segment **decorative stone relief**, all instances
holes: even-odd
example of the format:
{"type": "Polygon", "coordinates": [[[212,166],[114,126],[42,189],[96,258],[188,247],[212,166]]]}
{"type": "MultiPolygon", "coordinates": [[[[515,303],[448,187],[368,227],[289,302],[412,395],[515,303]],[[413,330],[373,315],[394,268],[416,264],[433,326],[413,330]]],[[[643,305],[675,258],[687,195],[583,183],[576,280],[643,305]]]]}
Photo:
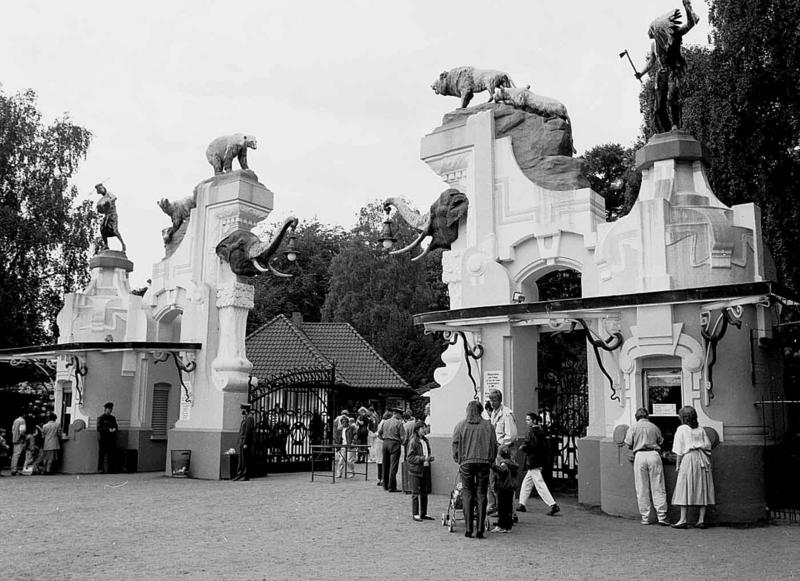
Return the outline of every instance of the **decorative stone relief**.
{"type": "Polygon", "coordinates": [[[446,156],[425,160],[434,172],[442,178],[449,186],[467,192],[468,169],[472,161],[472,149],[451,154],[446,156]]]}
{"type": "Polygon", "coordinates": [[[462,301],[462,252],[459,250],[445,251],[442,254],[442,281],[448,285],[448,292],[450,299],[450,308],[460,308],[462,301]]]}
{"type": "Polygon", "coordinates": [[[252,309],[254,305],[254,285],[236,282],[232,284],[217,288],[217,300],[216,305],[218,308],[231,307],[237,307],[247,309],[252,309]]]}

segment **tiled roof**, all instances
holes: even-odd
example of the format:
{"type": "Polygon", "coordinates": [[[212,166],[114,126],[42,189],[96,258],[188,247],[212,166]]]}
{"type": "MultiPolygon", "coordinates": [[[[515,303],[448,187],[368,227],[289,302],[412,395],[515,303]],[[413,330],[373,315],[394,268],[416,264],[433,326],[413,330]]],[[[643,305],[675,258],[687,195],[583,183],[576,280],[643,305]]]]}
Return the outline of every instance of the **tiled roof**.
{"type": "Polygon", "coordinates": [[[246,337],[246,355],[253,364],[253,375],[263,381],[268,376],[282,373],[299,368],[330,368],[335,361],[337,382],[354,388],[401,391],[409,390],[411,386],[347,323],[295,323],[283,315],[279,315],[246,337]]]}

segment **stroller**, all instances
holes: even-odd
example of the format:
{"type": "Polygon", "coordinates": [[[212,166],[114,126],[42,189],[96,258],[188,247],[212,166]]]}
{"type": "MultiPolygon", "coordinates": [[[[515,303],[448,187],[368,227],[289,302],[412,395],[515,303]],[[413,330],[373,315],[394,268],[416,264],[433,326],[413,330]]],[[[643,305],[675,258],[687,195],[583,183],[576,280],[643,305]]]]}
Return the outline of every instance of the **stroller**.
{"type": "MultiPolygon", "coordinates": [[[[450,533],[454,532],[456,520],[466,521],[466,515],[464,510],[462,493],[463,485],[460,476],[457,472],[454,485],[450,495],[447,512],[442,513],[442,526],[447,526],[450,533]]],[[[489,530],[489,518],[487,514],[484,530],[489,530]]]]}

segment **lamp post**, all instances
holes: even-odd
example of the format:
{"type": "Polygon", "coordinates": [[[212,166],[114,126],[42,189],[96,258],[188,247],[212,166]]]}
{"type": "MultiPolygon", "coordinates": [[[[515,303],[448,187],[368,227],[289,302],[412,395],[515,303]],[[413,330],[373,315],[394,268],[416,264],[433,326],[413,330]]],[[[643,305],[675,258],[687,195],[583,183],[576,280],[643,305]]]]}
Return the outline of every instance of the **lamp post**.
{"type": "Polygon", "coordinates": [[[397,239],[394,235],[392,227],[393,222],[390,215],[391,211],[391,207],[385,207],[386,218],[384,220],[382,226],[381,234],[378,240],[382,243],[383,248],[387,250],[391,248],[397,240],[397,239]]]}
{"type": "Polygon", "coordinates": [[[288,236],[288,241],[286,251],[285,249],[284,254],[289,261],[292,262],[296,261],[298,256],[301,252],[296,247],[296,241],[297,237],[294,229],[293,228],[288,236]]]}

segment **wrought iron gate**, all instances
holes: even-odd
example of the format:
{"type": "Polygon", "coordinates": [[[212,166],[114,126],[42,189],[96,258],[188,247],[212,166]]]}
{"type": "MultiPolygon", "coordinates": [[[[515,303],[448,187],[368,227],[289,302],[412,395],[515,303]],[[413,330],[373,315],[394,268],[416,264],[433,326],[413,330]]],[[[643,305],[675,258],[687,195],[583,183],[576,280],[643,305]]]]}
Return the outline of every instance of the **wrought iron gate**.
{"type": "Polygon", "coordinates": [[[800,426],[800,401],[786,399],[781,393],[754,402],[761,410],[764,433],[764,463],[767,503],[770,519],[800,522],[800,435],[797,430],[800,426]]]}
{"type": "Polygon", "coordinates": [[[543,419],[550,443],[553,460],[552,465],[552,478],[569,487],[577,486],[578,459],[577,454],[577,440],[585,436],[588,424],[588,389],[586,372],[581,371],[560,372],[557,376],[550,377],[548,382],[538,387],[540,408],[547,410],[546,415],[543,419]]]}
{"type": "Polygon", "coordinates": [[[249,391],[249,401],[255,413],[256,428],[253,455],[254,471],[258,473],[309,469],[311,460],[311,444],[330,443],[329,423],[332,417],[333,393],[336,373],[333,368],[307,368],[295,369],[283,374],[271,376],[249,391]]]}

